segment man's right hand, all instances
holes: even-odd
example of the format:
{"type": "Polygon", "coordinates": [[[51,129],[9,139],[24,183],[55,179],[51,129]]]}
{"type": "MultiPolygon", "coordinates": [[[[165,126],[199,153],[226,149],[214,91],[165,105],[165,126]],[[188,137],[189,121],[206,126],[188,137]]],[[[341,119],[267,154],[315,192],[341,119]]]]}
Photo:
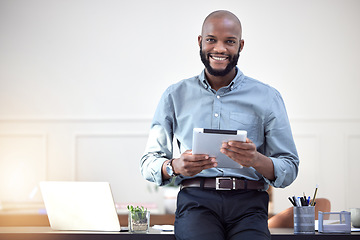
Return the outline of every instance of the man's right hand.
{"type": "Polygon", "coordinates": [[[172,163],[173,168],[176,174],[180,174],[184,176],[193,176],[201,172],[202,170],[212,168],[217,166],[217,163],[216,158],[212,157],[207,156],[209,155],[203,154],[195,154],[193,155],[191,150],[188,150],[181,154],[180,158],[174,159],[172,163]]]}

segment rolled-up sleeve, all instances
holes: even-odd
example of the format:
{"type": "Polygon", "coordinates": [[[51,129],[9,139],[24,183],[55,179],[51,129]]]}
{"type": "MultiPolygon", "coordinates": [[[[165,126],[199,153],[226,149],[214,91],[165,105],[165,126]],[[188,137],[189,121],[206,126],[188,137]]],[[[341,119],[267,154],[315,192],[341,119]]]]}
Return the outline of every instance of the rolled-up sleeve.
{"type": "Polygon", "coordinates": [[[270,107],[271,111],[269,111],[265,127],[265,139],[266,143],[265,154],[267,156],[272,160],[274,167],[275,180],[272,181],[265,179],[271,185],[278,188],[283,188],[291,184],[296,178],[298,173],[299,161],[298,155],[293,138],[292,133],[285,106],[281,95],[276,91],[275,97],[274,97],[270,107]]]}
{"type": "Polygon", "coordinates": [[[141,159],[140,169],[142,176],[147,180],[155,183],[160,186],[167,184],[170,180],[163,181],[162,176],[162,166],[165,160],[172,158],[173,154],[173,110],[170,106],[169,102],[169,98],[168,91],[165,91],[159,103],[152,122],[149,134],[149,136],[145,151],[141,159]]]}

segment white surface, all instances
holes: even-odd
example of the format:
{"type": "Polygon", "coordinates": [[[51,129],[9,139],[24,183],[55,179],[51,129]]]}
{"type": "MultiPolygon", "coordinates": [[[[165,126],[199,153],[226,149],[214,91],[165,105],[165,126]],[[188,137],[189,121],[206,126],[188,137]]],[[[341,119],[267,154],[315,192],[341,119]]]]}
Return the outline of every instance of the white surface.
{"type": "Polygon", "coordinates": [[[174,231],[174,226],[172,225],[155,225],[151,228],[163,231],[174,231]]]}

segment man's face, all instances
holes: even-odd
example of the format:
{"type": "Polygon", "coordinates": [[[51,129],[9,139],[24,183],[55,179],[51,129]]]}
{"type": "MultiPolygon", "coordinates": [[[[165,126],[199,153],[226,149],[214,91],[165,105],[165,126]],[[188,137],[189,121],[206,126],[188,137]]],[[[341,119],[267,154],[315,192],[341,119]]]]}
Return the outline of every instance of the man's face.
{"type": "Polygon", "coordinates": [[[237,64],[239,56],[239,52],[241,51],[243,44],[243,40],[241,40],[241,27],[232,21],[225,18],[214,18],[208,20],[204,25],[203,29],[202,34],[198,39],[200,48],[200,54],[202,62],[203,62],[208,73],[214,76],[224,76],[228,74],[237,64]]]}

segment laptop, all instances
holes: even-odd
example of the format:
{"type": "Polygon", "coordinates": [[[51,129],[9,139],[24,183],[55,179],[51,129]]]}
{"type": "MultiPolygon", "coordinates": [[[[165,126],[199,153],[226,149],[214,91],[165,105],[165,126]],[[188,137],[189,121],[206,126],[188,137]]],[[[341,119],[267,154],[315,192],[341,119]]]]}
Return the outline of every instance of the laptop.
{"type": "Polygon", "coordinates": [[[65,230],[88,231],[120,231],[121,229],[109,182],[69,182],[46,181],[44,182],[40,182],[40,187],[51,228],[54,230],[65,230]]]}

